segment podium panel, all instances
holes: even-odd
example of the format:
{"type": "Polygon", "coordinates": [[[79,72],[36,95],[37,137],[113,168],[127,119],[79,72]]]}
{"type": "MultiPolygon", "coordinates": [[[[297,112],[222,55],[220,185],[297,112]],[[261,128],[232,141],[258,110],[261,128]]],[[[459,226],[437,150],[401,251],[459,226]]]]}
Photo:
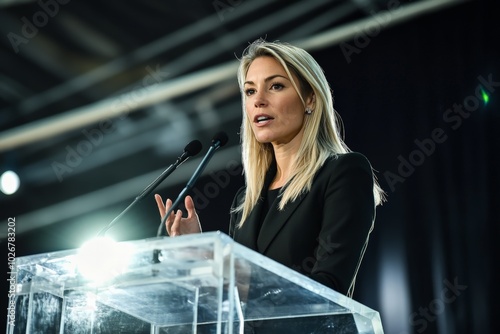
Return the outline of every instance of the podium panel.
{"type": "Polygon", "coordinates": [[[184,333],[356,333],[383,334],[379,313],[237,243],[220,231],[170,238],[166,237],[116,243],[111,245],[97,244],[89,249],[61,251],[17,258],[16,294],[12,297],[15,304],[14,317],[8,317],[7,333],[65,333],[78,334],[157,333],[161,334],[184,333]]]}

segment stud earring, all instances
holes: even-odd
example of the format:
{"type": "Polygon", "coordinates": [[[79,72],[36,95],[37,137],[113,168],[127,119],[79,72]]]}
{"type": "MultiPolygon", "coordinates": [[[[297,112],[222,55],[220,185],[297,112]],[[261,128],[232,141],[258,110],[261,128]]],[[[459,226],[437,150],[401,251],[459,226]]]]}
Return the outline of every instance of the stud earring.
{"type": "Polygon", "coordinates": [[[305,113],[309,115],[312,114],[312,110],[310,108],[306,108],[305,111],[305,113]]]}

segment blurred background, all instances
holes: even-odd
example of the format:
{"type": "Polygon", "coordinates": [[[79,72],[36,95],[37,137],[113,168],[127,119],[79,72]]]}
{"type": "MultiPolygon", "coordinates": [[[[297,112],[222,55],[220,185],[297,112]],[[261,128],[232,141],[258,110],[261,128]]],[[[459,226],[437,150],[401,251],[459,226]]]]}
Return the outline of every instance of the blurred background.
{"type": "MultiPolygon", "coordinates": [[[[188,142],[198,138],[204,145],[202,152],[182,165],[155,190],[164,197],[176,198],[205,154],[215,133],[226,131],[230,141],[216,153],[192,192],[205,231],[227,231],[231,199],[242,183],[239,142],[241,103],[236,80],[237,59],[249,42],[259,38],[284,41],[306,48],[321,64],[333,90],[336,108],[342,117],[346,144],[369,157],[389,201],[378,208],[375,228],[358,279],[354,299],[380,312],[385,333],[498,333],[500,329],[493,316],[497,315],[499,250],[496,239],[500,234],[500,159],[500,117],[499,18],[497,1],[404,0],[273,1],[267,0],[159,1],[0,0],[0,230],[2,252],[6,252],[7,221],[16,218],[16,257],[79,247],[125,209],[135,197],[179,156],[188,142]]],[[[160,219],[152,193],[132,208],[107,234],[118,240],[135,240],[155,236],[160,219]]],[[[7,290],[0,298],[6,306],[7,290]]],[[[3,271],[7,272],[7,255],[3,271]]]]}

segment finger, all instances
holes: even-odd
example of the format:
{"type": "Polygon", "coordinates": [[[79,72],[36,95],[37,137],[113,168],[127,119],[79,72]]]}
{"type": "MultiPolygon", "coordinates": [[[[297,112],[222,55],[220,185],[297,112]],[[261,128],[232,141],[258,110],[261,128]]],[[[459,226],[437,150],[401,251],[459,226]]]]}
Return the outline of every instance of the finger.
{"type": "Polygon", "coordinates": [[[161,197],[159,194],[155,194],[155,198],[160,214],[161,218],[162,216],[162,219],[166,212],[165,206],[161,197]]]}
{"type": "MultiPolygon", "coordinates": [[[[172,226],[175,224],[176,216],[174,213],[175,212],[170,212],[169,216],[166,220],[165,223],[168,235],[171,235],[172,231],[172,226]]],[[[167,200],[167,208],[168,206],[167,213],[169,210],[171,205],[171,201],[170,200],[167,200]],[[170,203],[168,202],[170,201],[170,203]]]]}
{"type": "Polygon", "coordinates": [[[192,218],[190,217],[196,216],[196,212],[194,202],[191,196],[187,195],[185,199],[185,207],[187,211],[187,218],[192,218]]]}
{"type": "MultiPolygon", "coordinates": [[[[165,204],[163,206],[164,209],[162,215],[162,219],[166,214],[168,212],[169,212],[172,206],[172,201],[169,199],[168,198],[165,202],[165,204]]],[[[170,218],[171,217],[167,218],[170,219],[170,218]]]]}
{"type": "Polygon", "coordinates": [[[170,199],[167,199],[165,202],[165,206],[164,204],[165,209],[165,213],[169,211],[173,203],[172,202],[170,199]]]}
{"type": "Polygon", "coordinates": [[[181,210],[177,210],[173,221],[174,221],[171,227],[171,232],[169,235],[173,237],[179,235],[180,235],[180,229],[182,216],[182,212],[181,210]]]}

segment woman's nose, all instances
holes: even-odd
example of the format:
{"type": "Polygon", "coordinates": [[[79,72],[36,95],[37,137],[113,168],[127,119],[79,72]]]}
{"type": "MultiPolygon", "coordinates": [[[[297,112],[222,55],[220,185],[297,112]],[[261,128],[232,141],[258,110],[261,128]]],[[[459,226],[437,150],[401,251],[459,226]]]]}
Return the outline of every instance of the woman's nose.
{"type": "Polygon", "coordinates": [[[257,108],[263,107],[267,105],[267,101],[265,96],[263,93],[257,92],[254,96],[254,106],[257,108]]]}

